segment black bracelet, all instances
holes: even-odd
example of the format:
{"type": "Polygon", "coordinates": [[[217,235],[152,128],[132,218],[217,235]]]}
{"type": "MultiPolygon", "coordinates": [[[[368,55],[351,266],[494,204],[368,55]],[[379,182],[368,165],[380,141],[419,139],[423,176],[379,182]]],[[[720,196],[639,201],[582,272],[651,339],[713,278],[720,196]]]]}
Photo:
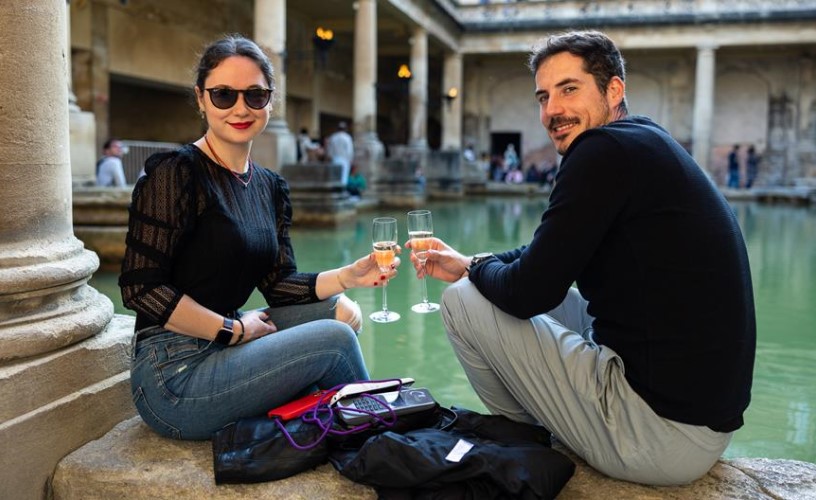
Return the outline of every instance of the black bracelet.
{"type": "Polygon", "coordinates": [[[243,340],[245,332],[245,326],[241,319],[239,318],[235,318],[235,322],[236,320],[241,326],[241,331],[238,337],[238,339],[235,345],[241,344],[243,340]]]}

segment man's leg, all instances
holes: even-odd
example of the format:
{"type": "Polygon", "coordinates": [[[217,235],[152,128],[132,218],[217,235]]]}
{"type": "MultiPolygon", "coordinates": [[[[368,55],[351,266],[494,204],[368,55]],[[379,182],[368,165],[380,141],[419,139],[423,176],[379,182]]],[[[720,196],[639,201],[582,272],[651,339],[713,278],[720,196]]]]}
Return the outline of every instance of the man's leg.
{"type": "Polygon", "coordinates": [[[549,429],[567,446],[597,469],[612,477],[649,484],[683,484],[702,476],[716,461],[730,440],[730,435],[717,433],[706,428],[677,423],[658,416],[631,388],[625,379],[623,362],[614,351],[604,346],[599,346],[575,331],[589,334],[590,317],[585,312],[586,304],[576,290],[571,290],[563,303],[549,314],[522,320],[506,314],[487,301],[468,280],[464,279],[450,286],[444,293],[442,312],[449,339],[474,389],[491,412],[505,415],[514,420],[541,424],[549,429]]]}

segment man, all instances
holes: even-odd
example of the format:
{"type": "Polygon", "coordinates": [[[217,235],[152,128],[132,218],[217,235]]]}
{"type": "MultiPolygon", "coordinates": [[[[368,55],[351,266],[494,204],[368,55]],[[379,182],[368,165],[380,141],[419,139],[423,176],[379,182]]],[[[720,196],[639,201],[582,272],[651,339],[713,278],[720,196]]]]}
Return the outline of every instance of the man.
{"type": "MultiPolygon", "coordinates": [[[[448,336],[472,386],[491,412],[549,428],[564,444],[601,472],[619,479],[657,485],[686,484],[704,475],[725,450],[749,403],[755,348],[755,318],[750,274],[745,246],[732,210],[689,155],[664,129],[645,117],[627,117],[624,62],[614,42],[599,32],[574,32],[551,37],[530,56],[541,122],[563,159],[545,212],[529,245],[497,255],[464,256],[437,238],[428,256],[426,273],[454,284],[444,292],[442,313],[448,336]]],[[[422,269],[412,254],[411,258],[419,275],[422,269]]]]}
{"type": "Polygon", "coordinates": [[[96,182],[97,186],[104,187],[124,187],[126,184],[124,169],[121,159],[124,154],[124,149],[123,144],[119,140],[111,138],[106,141],[103,146],[103,157],[97,162],[96,182]]]}
{"type": "Polygon", "coordinates": [[[354,149],[352,137],[347,131],[347,126],[346,122],[342,121],[338,124],[338,130],[333,133],[327,140],[326,147],[326,153],[329,157],[332,163],[341,165],[342,169],[341,180],[343,187],[347,185],[350,168],[354,158],[354,149]]]}

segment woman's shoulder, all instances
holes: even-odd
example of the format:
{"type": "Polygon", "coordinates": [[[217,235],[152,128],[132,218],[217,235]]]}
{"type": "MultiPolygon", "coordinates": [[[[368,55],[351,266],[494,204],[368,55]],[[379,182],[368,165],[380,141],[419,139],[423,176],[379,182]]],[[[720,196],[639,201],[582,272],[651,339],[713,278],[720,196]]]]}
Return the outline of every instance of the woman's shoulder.
{"type": "Polygon", "coordinates": [[[193,167],[197,149],[192,144],[188,144],[174,150],[155,153],[147,158],[144,169],[147,176],[154,175],[167,175],[172,172],[181,173],[180,170],[188,170],[193,167]]]}

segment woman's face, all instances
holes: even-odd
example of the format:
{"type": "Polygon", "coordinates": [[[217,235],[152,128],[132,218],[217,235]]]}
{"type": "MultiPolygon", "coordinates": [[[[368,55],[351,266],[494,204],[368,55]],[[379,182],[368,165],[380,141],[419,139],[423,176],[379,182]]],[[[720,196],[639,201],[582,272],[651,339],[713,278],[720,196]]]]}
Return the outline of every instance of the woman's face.
{"type": "Polygon", "coordinates": [[[250,58],[243,56],[230,56],[217,65],[205,80],[205,89],[195,87],[199,108],[204,111],[210,132],[220,141],[236,144],[248,143],[265,129],[268,122],[271,109],[271,102],[261,109],[254,109],[246,105],[245,94],[239,93],[235,104],[227,109],[220,109],[213,104],[210,94],[206,89],[221,88],[244,90],[255,88],[267,89],[269,86],[259,66],[250,58]]]}

